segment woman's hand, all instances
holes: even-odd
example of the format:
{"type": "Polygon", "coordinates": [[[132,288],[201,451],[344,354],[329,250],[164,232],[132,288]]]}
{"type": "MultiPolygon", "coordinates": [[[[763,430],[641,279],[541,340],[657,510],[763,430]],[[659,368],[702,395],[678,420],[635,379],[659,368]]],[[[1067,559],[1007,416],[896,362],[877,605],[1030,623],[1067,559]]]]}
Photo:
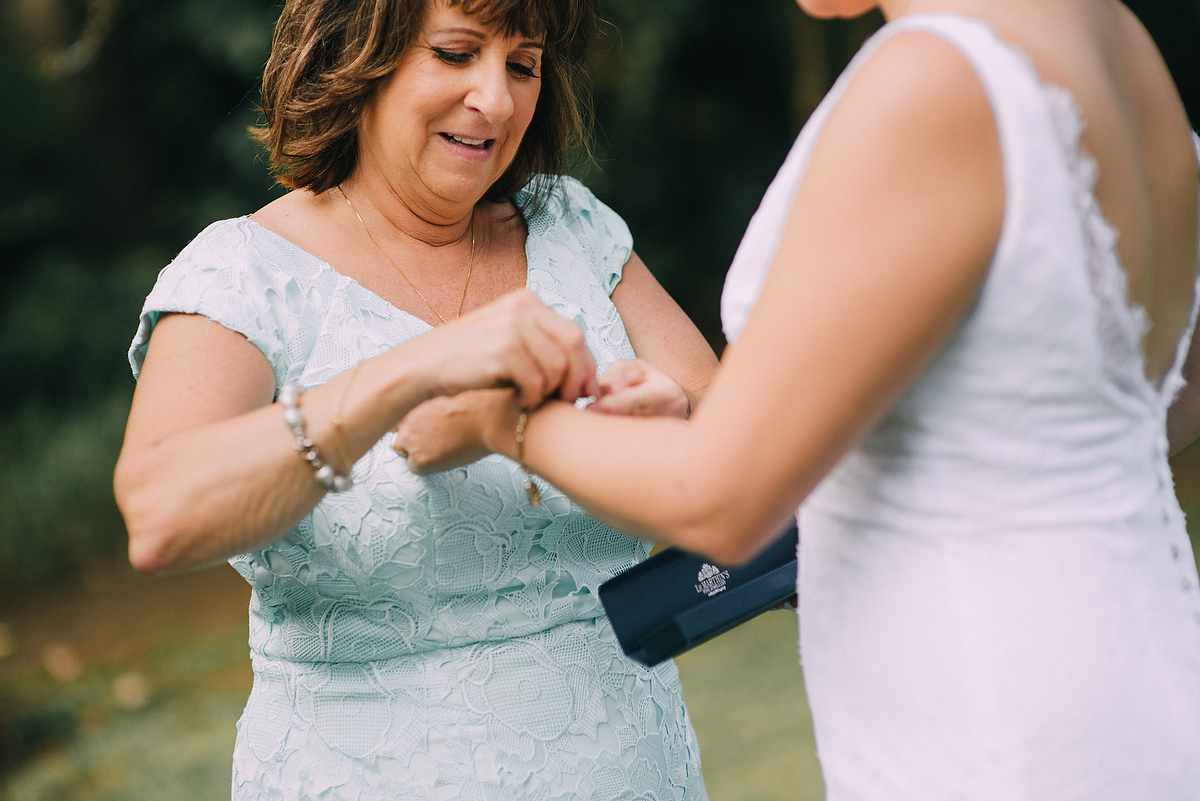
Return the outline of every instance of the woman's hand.
{"type": "Polygon", "coordinates": [[[490,453],[483,440],[483,427],[486,422],[504,417],[510,409],[516,408],[513,389],[467,391],[451,397],[439,397],[426,402],[409,412],[401,422],[393,439],[393,447],[407,459],[409,468],[416,474],[424,475],[449,469],[474,462],[490,453]]]}
{"type": "Polygon", "coordinates": [[[689,393],[673,379],[640,358],[615,362],[599,379],[600,398],[587,408],[609,414],[676,417],[687,419],[692,411],[693,403],[689,393]]]}
{"type": "Polygon", "coordinates": [[[519,290],[503,296],[426,336],[407,343],[407,348],[423,365],[423,371],[432,390],[427,395],[453,395],[467,390],[506,387],[516,388],[518,402],[524,407],[534,407],[554,393],[568,401],[600,393],[595,376],[595,364],[586,347],[582,331],[577,325],[557,315],[528,290],[519,290]]]}
{"type": "MultiPolygon", "coordinates": [[[[392,447],[405,456],[412,471],[418,474],[430,474],[473,462],[491,452],[483,443],[483,423],[501,417],[507,420],[509,409],[535,407],[553,393],[570,402],[581,396],[604,394],[595,377],[595,367],[579,327],[553,313],[531,292],[523,290],[505,296],[427,337],[430,343],[437,343],[437,369],[446,376],[445,396],[432,398],[407,413],[397,428],[392,447]],[[510,386],[514,389],[489,389],[496,386],[510,386]]],[[[669,394],[650,375],[652,368],[627,370],[628,375],[612,382],[613,390],[625,390],[626,404],[653,402],[669,394]],[[650,387],[636,388],[650,381],[650,387]]]]}
{"type": "MultiPolygon", "coordinates": [[[[422,475],[467,463],[493,452],[515,458],[515,431],[518,418],[523,408],[511,391],[465,392],[453,398],[439,398],[421,405],[403,420],[394,440],[394,448],[408,455],[410,469],[422,475]]],[[[600,398],[587,408],[608,414],[686,418],[691,410],[691,395],[666,374],[641,359],[615,362],[598,380],[600,398]]]]}

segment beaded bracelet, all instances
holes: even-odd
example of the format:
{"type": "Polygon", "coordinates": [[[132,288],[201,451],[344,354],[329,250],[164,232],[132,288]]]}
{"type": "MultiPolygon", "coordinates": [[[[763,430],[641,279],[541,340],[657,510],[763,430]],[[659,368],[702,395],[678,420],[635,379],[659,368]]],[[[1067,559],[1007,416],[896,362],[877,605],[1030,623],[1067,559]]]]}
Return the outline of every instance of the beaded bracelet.
{"type": "Polygon", "coordinates": [[[352,477],[339,475],[333,467],[323,462],[315,445],[305,434],[303,419],[299,407],[299,401],[302,390],[295,382],[289,382],[282,387],[279,394],[279,403],[284,407],[283,418],[294,434],[296,439],[294,447],[313,470],[316,480],[330,492],[344,492],[353,486],[352,477]]]}

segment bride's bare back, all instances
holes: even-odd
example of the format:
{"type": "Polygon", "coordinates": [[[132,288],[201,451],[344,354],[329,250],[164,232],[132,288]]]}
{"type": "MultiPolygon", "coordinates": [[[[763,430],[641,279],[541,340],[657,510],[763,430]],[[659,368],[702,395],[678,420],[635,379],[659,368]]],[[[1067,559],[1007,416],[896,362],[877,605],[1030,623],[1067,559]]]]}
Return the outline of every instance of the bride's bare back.
{"type": "Polygon", "coordinates": [[[904,13],[945,11],[961,13],[991,21],[1000,36],[1029,55],[1044,80],[1067,88],[1079,104],[1086,124],[1082,142],[1099,165],[1095,194],[1105,216],[1119,234],[1117,249],[1128,277],[1130,301],[1145,308],[1153,325],[1144,340],[1147,377],[1157,384],[1174,359],[1176,343],[1187,325],[1195,277],[1197,241],[1197,166],[1184,109],[1162,59],[1144,28],[1125,6],[1112,0],[915,0],[904,13]]]}

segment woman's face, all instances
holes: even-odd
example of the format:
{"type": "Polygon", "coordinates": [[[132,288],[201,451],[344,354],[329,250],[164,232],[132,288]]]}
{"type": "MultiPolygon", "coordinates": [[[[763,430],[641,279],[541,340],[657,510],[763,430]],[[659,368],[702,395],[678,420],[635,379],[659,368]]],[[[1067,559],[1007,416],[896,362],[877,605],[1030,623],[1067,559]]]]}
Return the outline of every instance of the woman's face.
{"type": "Polygon", "coordinates": [[[422,28],[393,73],[382,83],[365,108],[360,131],[360,168],[375,169],[412,211],[429,220],[457,216],[474,205],[512,162],[534,113],[540,90],[542,47],[540,38],[506,37],[441,0],[430,0],[422,28]]]}

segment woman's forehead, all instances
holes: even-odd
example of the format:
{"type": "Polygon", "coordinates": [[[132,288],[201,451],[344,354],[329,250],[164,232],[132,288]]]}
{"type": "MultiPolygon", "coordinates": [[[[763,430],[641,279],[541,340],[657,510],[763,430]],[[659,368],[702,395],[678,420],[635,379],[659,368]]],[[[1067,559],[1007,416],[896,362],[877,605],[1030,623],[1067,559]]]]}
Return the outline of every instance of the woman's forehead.
{"type": "Polygon", "coordinates": [[[484,25],[510,37],[519,36],[541,40],[546,33],[550,20],[547,16],[553,13],[555,0],[429,0],[431,6],[443,5],[445,7],[455,8],[476,19],[484,25]]]}

